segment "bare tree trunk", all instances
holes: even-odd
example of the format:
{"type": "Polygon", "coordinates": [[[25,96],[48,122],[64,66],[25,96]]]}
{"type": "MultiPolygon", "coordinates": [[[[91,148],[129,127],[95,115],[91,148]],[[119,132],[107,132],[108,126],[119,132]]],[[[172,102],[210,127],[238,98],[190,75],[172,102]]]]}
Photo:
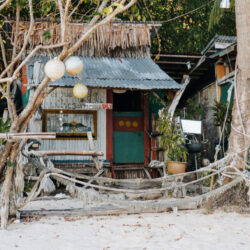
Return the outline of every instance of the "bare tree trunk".
{"type": "Polygon", "coordinates": [[[174,115],[175,111],[186,88],[190,81],[190,79],[189,75],[183,75],[182,84],[183,88],[177,91],[173,100],[169,108],[168,109],[168,114],[169,112],[171,119],[174,115]]]}
{"type": "Polygon", "coordinates": [[[12,181],[12,179],[14,168],[13,166],[9,167],[8,168],[5,175],[5,180],[2,188],[1,203],[1,229],[6,229],[7,227],[7,223],[9,212],[9,208],[10,192],[12,181]]]}
{"type": "MultiPolygon", "coordinates": [[[[229,142],[229,152],[238,152],[241,158],[246,160],[247,153],[250,142],[250,128],[249,119],[250,111],[249,107],[250,103],[250,93],[249,89],[250,83],[250,34],[249,30],[250,24],[250,1],[246,0],[236,0],[235,2],[237,37],[237,61],[238,69],[235,87],[234,103],[232,117],[232,125],[230,137],[229,142]]],[[[243,166],[241,162],[237,162],[237,168],[242,168],[243,166]]]]}
{"type": "MultiPolygon", "coordinates": [[[[5,176],[5,180],[3,184],[2,190],[1,201],[1,227],[2,229],[6,229],[7,227],[8,218],[9,214],[9,210],[10,192],[12,183],[12,179],[14,170],[14,166],[13,165],[8,167],[7,168],[5,176]]],[[[17,144],[13,146],[11,151],[10,160],[11,163],[14,163],[17,157],[18,153],[18,148],[19,144],[17,144]]]]}

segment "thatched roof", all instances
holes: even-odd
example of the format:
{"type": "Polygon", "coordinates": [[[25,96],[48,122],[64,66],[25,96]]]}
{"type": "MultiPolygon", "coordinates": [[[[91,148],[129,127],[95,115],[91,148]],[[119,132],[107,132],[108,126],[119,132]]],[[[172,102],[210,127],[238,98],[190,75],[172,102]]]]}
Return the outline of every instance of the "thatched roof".
{"type": "MultiPolygon", "coordinates": [[[[105,56],[118,57],[116,56],[125,57],[150,57],[150,51],[151,40],[150,33],[150,25],[146,24],[124,23],[112,23],[101,26],[97,30],[81,47],[76,54],[80,56],[105,56]]],[[[60,24],[55,21],[36,21],[34,28],[34,31],[29,40],[28,50],[39,44],[52,44],[59,43],[61,33],[60,24]],[[49,31],[52,37],[47,41],[43,35],[45,31],[49,31]]],[[[69,42],[69,47],[78,40],[87,24],[85,23],[69,23],[66,30],[66,36],[69,42]]],[[[24,36],[27,32],[29,27],[29,22],[25,21],[21,21],[19,25],[19,30],[17,42],[18,48],[22,47],[24,36]]],[[[7,21],[11,26],[15,25],[15,20],[11,21],[7,21]]],[[[11,40],[14,41],[14,34],[12,31],[11,36],[11,40]]]]}

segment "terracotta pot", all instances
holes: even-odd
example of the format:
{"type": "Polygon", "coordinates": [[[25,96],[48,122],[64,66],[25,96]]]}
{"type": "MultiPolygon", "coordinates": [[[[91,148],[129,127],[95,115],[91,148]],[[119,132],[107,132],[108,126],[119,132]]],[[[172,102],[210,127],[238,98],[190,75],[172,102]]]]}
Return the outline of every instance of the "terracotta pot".
{"type": "Polygon", "coordinates": [[[168,161],[167,166],[167,170],[168,174],[175,174],[184,173],[185,171],[186,166],[186,162],[182,162],[168,161]]]}

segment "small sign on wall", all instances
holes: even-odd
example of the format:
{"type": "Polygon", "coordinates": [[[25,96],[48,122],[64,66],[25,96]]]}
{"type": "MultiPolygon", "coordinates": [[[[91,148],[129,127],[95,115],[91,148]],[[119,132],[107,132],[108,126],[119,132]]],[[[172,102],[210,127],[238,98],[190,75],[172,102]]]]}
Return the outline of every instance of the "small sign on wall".
{"type": "Polygon", "coordinates": [[[108,109],[111,110],[113,107],[112,103],[84,103],[83,105],[83,109],[90,110],[108,109]]]}

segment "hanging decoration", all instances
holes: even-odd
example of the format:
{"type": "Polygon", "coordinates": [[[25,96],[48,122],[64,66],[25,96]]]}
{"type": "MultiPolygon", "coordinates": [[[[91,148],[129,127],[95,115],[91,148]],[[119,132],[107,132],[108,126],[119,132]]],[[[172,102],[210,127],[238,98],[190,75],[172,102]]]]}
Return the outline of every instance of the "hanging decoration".
{"type": "Polygon", "coordinates": [[[65,73],[65,67],[64,63],[57,58],[56,58],[49,60],[46,64],[44,70],[47,76],[53,81],[54,81],[61,78],[65,73]]]}
{"type": "Polygon", "coordinates": [[[220,4],[220,8],[226,9],[224,8],[230,8],[230,0],[222,0],[220,4]]]}
{"type": "Polygon", "coordinates": [[[86,97],[88,93],[88,89],[84,84],[80,83],[79,83],[75,85],[73,89],[73,93],[76,98],[82,98],[86,97]]]}
{"type": "Polygon", "coordinates": [[[83,69],[83,63],[80,58],[76,56],[71,56],[73,57],[70,57],[66,60],[65,65],[67,73],[71,75],[78,75],[83,69]]]}

